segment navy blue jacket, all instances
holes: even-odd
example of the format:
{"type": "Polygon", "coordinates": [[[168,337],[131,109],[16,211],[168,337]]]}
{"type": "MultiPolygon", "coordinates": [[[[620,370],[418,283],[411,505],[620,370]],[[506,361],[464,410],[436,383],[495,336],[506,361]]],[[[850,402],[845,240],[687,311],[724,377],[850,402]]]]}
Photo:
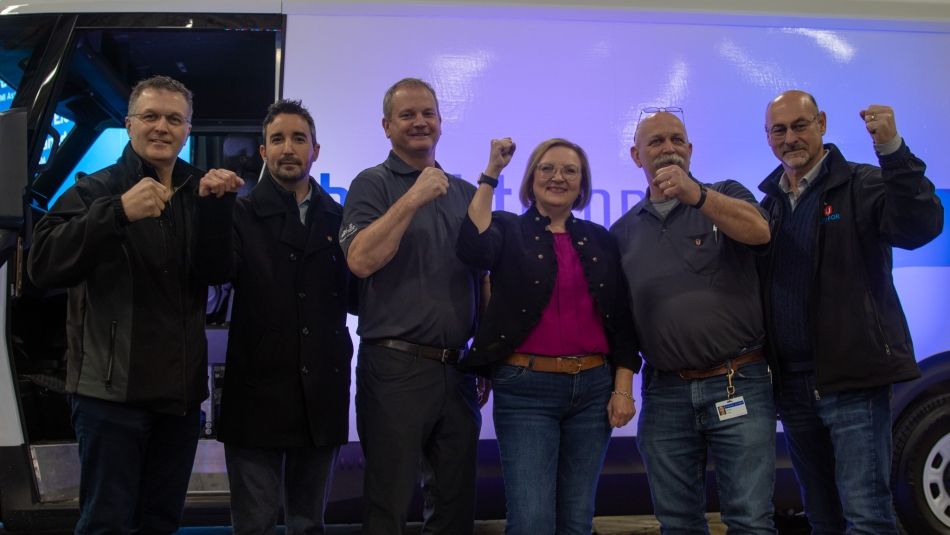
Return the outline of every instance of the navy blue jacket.
{"type": "MultiPolygon", "coordinates": [[[[808,311],[813,344],[816,385],[820,391],[841,391],[878,386],[913,379],[919,376],[911,338],[892,277],[892,246],[911,249],[924,245],[941,233],[943,225],[943,209],[932,182],[924,175],[926,166],[903,144],[897,152],[880,158],[881,167],[848,162],[834,144],[827,144],[828,155],[820,172],[823,178],[816,187],[822,188],[817,217],[812,289],[808,311]]],[[[774,228],[780,228],[785,205],[779,183],[784,170],[780,165],[759,186],[766,195],[761,204],[769,212],[774,228]]],[[[772,250],[778,242],[775,231],[762,271],[767,323],[773,320],[768,290],[774,269],[772,250]]],[[[779,372],[775,351],[771,349],[772,369],[779,372]]]]}

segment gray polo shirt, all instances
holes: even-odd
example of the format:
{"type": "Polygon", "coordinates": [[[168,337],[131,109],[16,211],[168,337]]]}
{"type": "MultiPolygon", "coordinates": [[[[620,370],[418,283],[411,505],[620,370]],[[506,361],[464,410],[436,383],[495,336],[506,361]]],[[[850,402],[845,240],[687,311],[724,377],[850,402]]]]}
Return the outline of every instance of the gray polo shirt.
{"type": "MultiPolygon", "coordinates": [[[[474,185],[449,175],[449,191],[417,211],[403,236],[396,254],[386,265],[359,283],[359,322],[357,333],[363,339],[396,338],[415,343],[439,347],[462,348],[473,334],[478,300],[478,272],[468,268],[456,257],[455,246],[459,228],[475,191],[474,185]]],[[[339,243],[346,255],[355,235],[384,214],[414,183],[420,173],[391,152],[383,164],[362,171],[353,181],[346,199],[339,243]]]]}
{"type": "MultiPolygon", "coordinates": [[[[647,196],[612,226],[610,232],[618,241],[623,269],[629,285],[635,328],[645,360],[658,370],[670,372],[713,367],[732,357],[763,344],[765,335],[762,308],[755,262],[756,248],[733,241],[716,228],[710,219],[693,207],[678,204],[663,219],[647,196]]],[[[749,202],[767,217],[750,192],[737,181],[726,181],[706,186],[729,196],[749,202]]]]}

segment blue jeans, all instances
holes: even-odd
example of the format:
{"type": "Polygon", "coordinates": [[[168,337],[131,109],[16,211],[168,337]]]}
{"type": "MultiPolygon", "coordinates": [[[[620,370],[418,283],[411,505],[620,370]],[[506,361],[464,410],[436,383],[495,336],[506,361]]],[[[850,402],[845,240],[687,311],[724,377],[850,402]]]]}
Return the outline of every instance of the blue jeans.
{"type": "Polygon", "coordinates": [[[230,491],[231,516],[234,535],[275,535],[282,488],[285,515],[286,535],[314,535],[326,533],[324,515],[334,467],[338,456],[339,446],[280,448],[246,447],[225,443],[225,453],[230,491]]]}
{"type": "Polygon", "coordinates": [[[77,436],[80,459],[80,518],[74,531],[78,535],[142,533],[147,534],[171,534],[178,529],[192,469],[200,431],[200,415],[198,407],[184,416],[162,414],[127,405],[74,394],[69,397],[72,410],[72,422],[77,436]]]}
{"type": "Polygon", "coordinates": [[[816,394],[814,375],[810,373],[784,374],[777,402],[794,469],[801,485],[802,499],[814,535],[855,534],[896,535],[898,531],[889,484],[892,448],[890,399],[891,387],[887,385],[874,388],[816,394]]]}
{"type": "Polygon", "coordinates": [[[775,436],[776,420],[770,372],[766,362],[748,364],[737,370],[733,378],[736,396],[744,397],[748,415],[720,421],[715,403],[727,399],[727,379],[725,375],[699,380],[684,380],[674,373],[662,373],[647,365],[643,375],[643,405],[638,428],[638,446],[646,468],[655,512],[663,534],[708,534],[706,522],[705,480],[708,454],[715,463],[722,518],[730,534],[775,534],[772,503],[775,473],[775,436]]]}
{"type": "Polygon", "coordinates": [[[507,506],[506,534],[548,535],[591,534],[596,488],[611,432],[606,409],[614,381],[608,365],[592,369],[573,375],[532,371],[522,367],[501,364],[495,368],[492,379],[494,394],[494,420],[502,467],[507,506]]]}

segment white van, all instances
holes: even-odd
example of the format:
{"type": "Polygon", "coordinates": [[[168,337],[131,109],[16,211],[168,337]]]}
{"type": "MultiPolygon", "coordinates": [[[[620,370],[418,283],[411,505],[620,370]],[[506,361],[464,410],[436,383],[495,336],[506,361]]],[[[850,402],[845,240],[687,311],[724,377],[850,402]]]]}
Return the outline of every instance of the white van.
{"type": "MultiPolygon", "coordinates": [[[[549,137],[564,136],[583,146],[591,157],[594,189],[591,206],[578,215],[608,226],[642,197],[646,182],[628,155],[640,109],[650,106],[681,106],[694,148],[692,172],[706,181],[735,178],[752,190],[777,164],[768,148],[763,127],[765,104],[782,90],[797,87],[813,92],[829,120],[827,139],[854,161],[875,161],[857,111],[872,102],[893,105],[901,134],[924,161],[945,205],[950,204],[950,152],[945,149],[945,130],[950,121],[950,73],[945,64],[950,45],[950,3],[899,0],[838,3],[794,16],[767,5],[752,13],[745,2],[717,3],[721,12],[690,1],[657,2],[635,9],[614,1],[489,3],[472,0],[442,4],[398,2],[208,1],[147,3],[66,0],[16,4],[0,0],[0,278],[4,283],[0,303],[0,521],[9,532],[70,528],[77,518],[78,460],[64,395],[65,291],[38,291],[25,276],[24,261],[33,225],[80,173],[91,173],[115,161],[127,139],[122,125],[131,84],[154,73],[174,76],[196,92],[192,140],[182,153],[200,168],[229,167],[253,183],[260,171],[260,124],[268,104],[278,97],[301,98],[315,116],[321,152],[312,173],[326,190],[343,202],[352,177],[384,159],[390,147],[380,128],[382,92],[397,79],[411,75],[429,80],[438,92],[444,124],[438,159],[446,170],[474,182],[484,163],[491,137],[511,136],[522,146],[496,191],[495,208],[520,211],[516,194],[529,149],[549,137]]],[[[894,489],[897,508],[908,534],[950,532],[950,324],[944,315],[950,302],[950,238],[945,234],[917,252],[895,251],[895,276],[925,377],[894,387],[894,489]]],[[[599,487],[597,515],[650,513],[649,491],[635,445],[636,422],[615,432],[599,487]]],[[[228,500],[222,448],[214,439],[215,396],[204,405],[206,438],[199,447],[185,513],[185,524],[227,524],[228,500]]],[[[350,442],[342,452],[326,519],[331,523],[356,523],[361,512],[362,458],[352,416],[350,442]]],[[[478,517],[503,519],[505,506],[490,407],[485,408],[480,452],[478,517]]],[[[215,286],[208,296],[209,379],[213,392],[223,372],[230,289],[215,286]]],[[[801,504],[783,440],[779,440],[776,509],[781,514],[800,512],[801,504]]],[[[713,476],[707,482],[710,510],[717,510],[713,476]]]]}

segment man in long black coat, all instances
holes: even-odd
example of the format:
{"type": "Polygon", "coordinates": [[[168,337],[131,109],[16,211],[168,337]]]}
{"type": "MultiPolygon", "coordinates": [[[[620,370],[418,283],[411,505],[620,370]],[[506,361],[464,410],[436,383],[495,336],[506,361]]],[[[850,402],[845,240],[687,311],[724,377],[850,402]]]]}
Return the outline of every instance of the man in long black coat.
{"type": "Polygon", "coordinates": [[[350,274],[338,242],[342,207],[308,175],[319,151],[312,117],[299,101],[280,100],[271,106],[264,121],[264,143],[259,149],[267,167],[263,177],[247,197],[238,200],[234,210],[233,257],[229,259],[235,294],[229,337],[218,439],[224,443],[230,485],[233,533],[271,533],[277,523],[282,486],[288,535],[323,533],[323,515],[339,446],[347,441],[351,346],[345,318],[350,304],[348,285],[350,274]]]}

